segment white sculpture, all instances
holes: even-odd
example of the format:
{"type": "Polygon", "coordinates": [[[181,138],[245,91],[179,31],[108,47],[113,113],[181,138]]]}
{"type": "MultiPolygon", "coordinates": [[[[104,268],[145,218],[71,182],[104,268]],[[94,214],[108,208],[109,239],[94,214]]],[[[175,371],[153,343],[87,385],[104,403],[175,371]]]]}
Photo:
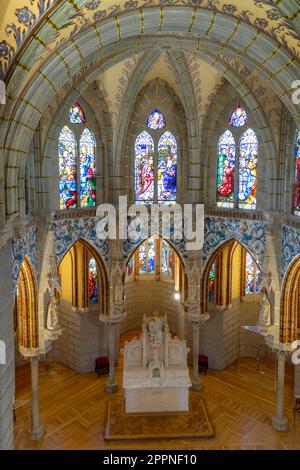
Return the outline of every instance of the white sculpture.
{"type": "Polygon", "coordinates": [[[47,314],[46,325],[48,330],[54,330],[60,328],[58,322],[58,317],[57,313],[59,302],[58,298],[56,297],[56,293],[61,293],[61,282],[60,275],[57,271],[57,268],[55,256],[50,256],[50,261],[51,271],[48,275],[49,297],[50,297],[48,309],[47,314]]]}
{"type": "Polygon", "coordinates": [[[125,409],[127,413],[136,412],[179,411],[189,411],[189,397],[188,390],[191,385],[187,363],[187,354],[189,350],[184,341],[171,337],[166,316],[160,318],[156,310],[151,318],[144,316],[141,337],[125,343],[124,356],[124,371],[123,380],[125,392],[125,409]]]}
{"type": "Polygon", "coordinates": [[[270,325],[271,323],[271,308],[270,303],[267,296],[267,292],[265,288],[263,288],[261,292],[262,294],[260,311],[259,316],[259,324],[264,325],[270,325]]]}

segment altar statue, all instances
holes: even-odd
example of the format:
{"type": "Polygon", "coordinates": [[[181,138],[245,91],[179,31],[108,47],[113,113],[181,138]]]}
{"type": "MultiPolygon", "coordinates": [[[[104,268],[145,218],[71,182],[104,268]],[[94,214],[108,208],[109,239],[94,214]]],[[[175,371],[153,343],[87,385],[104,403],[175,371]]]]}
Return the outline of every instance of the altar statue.
{"type": "Polygon", "coordinates": [[[189,388],[191,384],[187,362],[187,356],[189,349],[184,341],[172,336],[169,332],[167,317],[159,316],[159,312],[154,311],[152,317],[143,317],[142,333],[139,339],[135,338],[131,341],[125,343],[124,356],[123,384],[125,391],[125,413],[146,412],[162,412],[189,411],[189,388]]]}

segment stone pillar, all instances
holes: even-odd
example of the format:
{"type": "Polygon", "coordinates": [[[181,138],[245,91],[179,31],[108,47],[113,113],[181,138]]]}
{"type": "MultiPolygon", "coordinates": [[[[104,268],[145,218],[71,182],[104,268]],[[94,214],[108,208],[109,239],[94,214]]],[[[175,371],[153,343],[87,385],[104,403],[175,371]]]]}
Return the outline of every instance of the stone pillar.
{"type": "Polygon", "coordinates": [[[272,417],[272,427],[278,431],[288,431],[288,420],[286,416],[284,416],[284,395],[285,373],[285,352],[280,350],[277,354],[277,398],[276,415],[272,417]]]}
{"type": "Polygon", "coordinates": [[[193,334],[193,351],[192,349],[193,357],[193,368],[192,385],[192,389],[195,390],[201,390],[203,386],[199,375],[198,368],[199,345],[199,331],[200,321],[195,320],[191,322],[193,334]]]}
{"type": "Polygon", "coordinates": [[[198,369],[199,344],[200,324],[204,322],[209,319],[209,313],[203,314],[199,314],[199,304],[186,304],[187,312],[187,319],[192,327],[192,347],[193,367],[192,386],[192,390],[200,391],[203,387],[199,374],[198,369]]]}
{"type": "Polygon", "coordinates": [[[119,365],[118,364],[118,360],[120,347],[120,325],[118,322],[116,325],[116,332],[115,349],[115,366],[119,365]]]}
{"type": "Polygon", "coordinates": [[[107,393],[115,393],[119,390],[118,386],[115,382],[115,372],[116,350],[117,328],[117,323],[113,322],[108,322],[107,325],[108,329],[109,355],[109,379],[105,389],[107,393]]]}
{"type": "Polygon", "coordinates": [[[39,380],[38,376],[39,372],[38,367],[39,369],[39,361],[38,357],[31,357],[31,385],[32,389],[31,408],[31,427],[28,433],[30,440],[39,440],[43,437],[44,433],[43,427],[40,422],[39,413],[39,380]]]}

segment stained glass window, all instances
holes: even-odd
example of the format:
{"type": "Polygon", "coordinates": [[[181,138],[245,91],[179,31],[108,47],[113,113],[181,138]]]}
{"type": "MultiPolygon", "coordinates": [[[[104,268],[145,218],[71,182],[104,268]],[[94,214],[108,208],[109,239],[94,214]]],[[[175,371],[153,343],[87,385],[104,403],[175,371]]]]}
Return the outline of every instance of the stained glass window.
{"type": "Polygon", "coordinates": [[[156,257],[156,248],[155,239],[151,238],[143,242],[139,247],[139,270],[140,274],[149,273],[154,273],[155,271],[156,257]]]}
{"type": "Polygon", "coordinates": [[[165,119],[163,115],[159,110],[155,109],[154,109],[147,119],[147,127],[153,129],[162,129],[166,127],[166,123],[165,119]]]}
{"type": "Polygon", "coordinates": [[[69,127],[65,126],[60,133],[58,150],[59,154],[59,175],[60,209],[67,209],[76,207],[77,199],[77,181],[76,158],[76,141],[73,133],[69,127]]]}
{"type": "Polygon", "coordinates": [[[259,288],[259,284],[258,279],[260,273],[258,268],[252,256],[247,252],[246,254],[245,273],[245,294],[251,294],[258,293],[259,288]]]}
{"type": "Polygon", "coordinates": [[[161,203],[168,201],[176,201],[176,189],[177,167],[177,145],[176,140],[172,133],[167,130],[161,137],[158,143],[158,202],[161,203]]]}
{"type": "Polygon", "coordinates": [[[83,110],[79,103],[75,102],[71,108],[69,112],[69,119],[70,123],[75,124],[84,124],[86,121],[85,115],[83,110]]]}
{"type": "Polygon", "coordinates": [[[135,144],[135,201],[142,202],[153,202],[154,198],[154,145],[152,137],[144,130],[137,138],[135,144]]]}
{"type": "Polygon", "coordinates": [[[295,215],[299,216],[300,214],[300,130],[298,130],[297,129],[295,146],[294,153],[296,161],[295,162],[295,177],[294,188],[293,203],[294,211],[295,215]]]}
{"type": "Polygon", "coordinates": [[[97,277],[97,267],[96,262],[94,258],[90,258],[88,271],[89,273],[89,280],[88,284],[89,288],[88,287],[89,296],[89,300],[91,304],[96,303],[98,302],[98,298],[97,277]]]}
{"type": "Polygon", "coordinates": [[[218,149],[218,158],[217,181],[217,205],[220,207],[234,207],[234,183],[235,161],[235,142],[234,138],[232,134],[229,130],[226,130],[219,140],[218,149]]]}
{"type": "Polygon", "coordinates": [[[173,253],[174,253],[173,249],[169,243],[164,240],[162,240],[161,255],[161,270],[162,274],[169,276],[173,275],[174,268],[173,263],[174,257],[173,253]]]}
{"type": "Polygon", "coordinates": [[[133,275],[134,271],[134,257],[132,256],[129,261],[127,265],[127,275],[129,276],[133,275]]]}
{"type": "Polygon", "coordinates": [[[237,105],[234,109],[231,115],[230,120],[229,122],[230,126],[237,127],[242,127],[248,124],[248,120],[247,115],[245,110],[241,105],[237,105]]]}
{"type": "Polygon", "coordinates": [[[91,207],[95,206],[96,200],[96,192],[95,169],[95,140],[94,136],[90,130],[87,127],[82,133],[80,140],[80,203],[81,207],[91,207]]]}
{"type": "Polygon", "coordinates": [[[249,128],[242,136],[240,142],[239,174],[239,184],[238,207],[244,209],[256,209],[256,175],[257,165],[258,145],[258,141],[255,132],[249,128]]]}
{"type": "Polygon", "coordinates": [[[209,302],[214,302],[215,298],[215,263],[213,263],[209,272],[208,285],[208,298],[209,302]]]}

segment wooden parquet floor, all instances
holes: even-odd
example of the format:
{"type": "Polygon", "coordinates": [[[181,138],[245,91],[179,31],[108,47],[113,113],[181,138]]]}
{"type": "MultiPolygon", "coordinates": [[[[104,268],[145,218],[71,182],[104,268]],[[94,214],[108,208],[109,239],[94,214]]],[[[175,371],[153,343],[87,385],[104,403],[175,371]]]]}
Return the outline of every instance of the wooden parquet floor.
{"type": "MultiPolygon", "coordinates": [[[[270,425],[271,417],[275,410],[276,397],[274,392],[258,385],[247,374],[233,366],[223,371],[208,371],[207,376],[201,375],[204,386],[202,392],[191,392],[192,396],[204,398],[210,420],[215,430],[215,439],[166,439],[160,440],[156,439],[139,441],[103,441],[105,408],[108,401],[114,397],[104,392],[107,377],[98,378],[94,373],[81,375],[59,363],[55,363],[53,373],[47,374],[42,363],[40,367],[40,411],[45,430],[45,437],[39,442],[30,442],[27,437],[27,431],[30,421],[30,405],[25,405],[17,410],[17,420],[15,424],[15,449],[22,449],[179,449],[296,449],[300,450],[300,416],[297,416],[295,428],[293,424],[292,401],[292,385],[288,377],[285,398],[285,409],[291,426],[288,433],[277,433],[270,425]]],[[[16,370],[16,400],[30,400],[30,368],[26,365],[16,370]]],[[[123,364],[120,356],[116,377],[121,389],[123,364]]],[[[122,338],[121,349],[125,339],[133,338],[131,333],[122,338]]],[[[120,390],[115,396],[122,396],[122,390],[120,390]]]]}

